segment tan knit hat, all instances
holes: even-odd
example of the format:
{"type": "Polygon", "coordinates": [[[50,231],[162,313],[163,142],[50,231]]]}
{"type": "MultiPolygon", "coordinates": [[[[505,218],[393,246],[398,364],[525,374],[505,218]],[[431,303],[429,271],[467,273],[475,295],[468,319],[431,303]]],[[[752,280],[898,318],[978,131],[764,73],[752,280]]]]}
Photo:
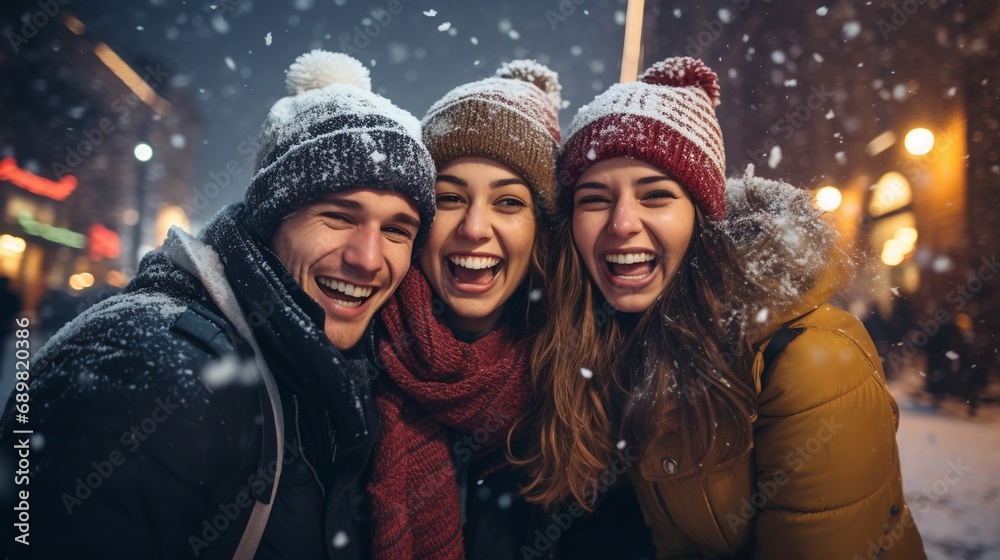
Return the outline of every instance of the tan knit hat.
{"type": "Polygon", "coordinates": [[[496,160],[511,168],[527,181],[537,203],[550,217],[556,208],[555,158],[560,144],[558,113],[561,100],[557,73],[532,60],[518,60],[502,65],[494,77],[460,86],[449,92],[431,107],[422,122],[423,138],[439,170],[457,157],[476,156],[496,160]]]}

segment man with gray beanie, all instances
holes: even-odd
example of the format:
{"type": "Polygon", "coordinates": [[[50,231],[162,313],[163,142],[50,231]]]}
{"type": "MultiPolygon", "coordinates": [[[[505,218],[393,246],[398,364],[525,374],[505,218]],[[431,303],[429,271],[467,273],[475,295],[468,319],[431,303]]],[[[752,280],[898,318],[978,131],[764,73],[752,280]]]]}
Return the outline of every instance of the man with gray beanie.
{"type": "Polygon", "coordinates": [[[359,481],[373,446],[375,419],[369,383],[375,367],[370,320],[398,285],[426,237],[434,215],[434,164],[420,139],[419,121],[371,91],[367,68],[343,54],[314,51],[298,58],[286,75],[290,95],[274,104],[263,126],[257,164],[244,201],[221,210],[197,238],[173,228],[161,247],[144,256],[136,277],[122,293],[95,306],[60,331],[35,356],[29,388],[30,411],[24,424],[12,398],[2,419],[2,472],[10,475],[0,487],[1,502],[8,515],[3,543],[13,558],[363,558],[369,554],[359,481]],[[14,472],[25,465],[26,483],[14,482],[14,472]]]}

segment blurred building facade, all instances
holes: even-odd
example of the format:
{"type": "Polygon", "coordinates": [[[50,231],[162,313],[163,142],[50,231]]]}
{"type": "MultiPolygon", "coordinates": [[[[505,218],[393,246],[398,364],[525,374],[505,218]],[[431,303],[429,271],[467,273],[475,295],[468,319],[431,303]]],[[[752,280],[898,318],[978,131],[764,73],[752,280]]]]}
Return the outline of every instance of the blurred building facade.
{"type": "Polygon", "coordinates": [[[847,0],[798,2],[793,7],[769,1],[735,0],[678,8],[678,4],[653,0],[646,3],[643,32],[643,59],[646,65],[669,56],[686,55],[701,58],[719,74],[723,101],[717,109],[726,141],[729,176],[738,175],[751,162],[759,174],[813,189],[834,186],[841,197],[834,212],[850,248],[868,258],[855,272],[857,280],[840,303],[876,304],[886,314],[904,298],[913,307],[914,319],[932,330],[944,313],[979,337],[978,351],[994,354],[1000,329],[1000,274],[995,270],[1000,234],[1000,70],[1000,5],[989,1],[906,0],[860,3],[847,0]],[[921,142],[920,133],[907,139],[910,130],[927,129],[921,142]]]}
{"type": "Polygon", "coordinates": [[[193,104],[171,84],[172,71],[158,61],[124,57],[87,31],[86,24],[75,17],[65,5],[52,3],[61,9],[50,15],[35,2],[6,7],[2,25],[5,39],[0,46],[0,158],[0,254],[3,260],[0,270],[24,296],[25,308],[32,311],[46,292],[63,290],[75,295],[93,285],[122,286],[134,272],[139,254],[160,243],[168,224],[187,225],[184,211],[192,195],[200,123],[193,104]]]}

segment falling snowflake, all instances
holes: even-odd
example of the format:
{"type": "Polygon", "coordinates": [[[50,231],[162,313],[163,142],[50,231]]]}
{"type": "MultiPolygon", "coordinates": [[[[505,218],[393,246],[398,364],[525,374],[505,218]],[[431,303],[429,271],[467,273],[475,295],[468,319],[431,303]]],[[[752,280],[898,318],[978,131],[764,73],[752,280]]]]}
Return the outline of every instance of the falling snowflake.
{"type": "Polygon", "coordinates": [[[890,291],[896,296],[898,297],[900,296],[900,292],[898,287],[890,287],[890,291]]]}
{"type": "Polygon", "coordinates": [[[541,290],[536,288],[537,289],[532,289],[529,293],[529,300],[533,302],[537,302],[537,301],[541,300],[543,295],[541,290]]]}
{"type": "Polygon", "coordinates": [[[342,549],[346,548],[349,543],[349,539],[345,531],[338,531],[335,535],[332,541],[332,544],[335,549],[342,549]]]}
{"type": "Polygon", "coordinates": [[[269,47],[272,43],[272,33],[268,32],[265,37],[265,45],[269,47]]]}
{"type": "Polygon", "coordinates": [[[855,38],[860,34],[861,30],[861,24],[856,21],[850,21],[845,23],[844,24],[842,30],[843,35],[845,40],[851,40],[855,38]]]}
{"type": "Polygon", "coordinates": [[[438,31],[444,32],[451,28],[451,23],[449,22],[444,22],[437,27],[438,31]]]}
{"type": "Polygon", "coordinates": [[[588,160],[592,161],[596,160],[597,156],[596,152],[594,148],[592,148],[587,152],[586,156],[588,160]]]}
{"type": "Polygon", "coordinates": [[[626,447],[627,443],[624,439],[618,442],[616,446],[619,450],[623,450],[626,447]]]}
{"type": "Polygon", "coordinates": [[[771,169],[775,169],[779,164],[782,158],[782,152],[780,146],[774,146],[770,151],[769,157],[767,163],[767,164],[771,169]]]}
{"type": "Polygon", "coordinates": [[[580,372],[582,376],[586,379],[591,379],[593,376],[593,371],[587,368],[581,368],[580,372]]]}
{"type": "Polygon", "coordinates": [[[425,11],[423,11],[423,15],[427,16],[428,17],[435,17],[437,14],[436,10],[432,9],[425,11]]]}
{"type": "Polygon", "coordinates": [[[236,69],[236,65],[232,58],[226,55],[225,59],[225,63],[229,69],[235,71],[236,69]]]}
{"type": "Polygon", "coordinates": [[[769,309],[767,308],[760,309],[755,318],[756,323],[762,323],[766,322],[769,316],[769,309]]]}
{"type": "Polygon", "coordinates": [[[504,493],[498,498],[497,503],[498,507],[503,510],[509,509],[512,505],[513,501],[512,497],[510,493],[504,493]]]}

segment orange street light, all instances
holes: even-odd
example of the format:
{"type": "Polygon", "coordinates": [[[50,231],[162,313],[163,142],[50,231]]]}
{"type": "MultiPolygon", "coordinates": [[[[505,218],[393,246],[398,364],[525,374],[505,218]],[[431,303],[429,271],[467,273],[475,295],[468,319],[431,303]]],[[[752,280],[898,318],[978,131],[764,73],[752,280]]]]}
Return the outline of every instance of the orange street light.
{"type": "Polygon", "coordinates": [[[910,154],[918,156],[927,154],[933,147],[935,139],[933,133],[929,130],[925,128],[916,128],[908,132],[904,140],[904,144],[906,149],[910,154]]]}

